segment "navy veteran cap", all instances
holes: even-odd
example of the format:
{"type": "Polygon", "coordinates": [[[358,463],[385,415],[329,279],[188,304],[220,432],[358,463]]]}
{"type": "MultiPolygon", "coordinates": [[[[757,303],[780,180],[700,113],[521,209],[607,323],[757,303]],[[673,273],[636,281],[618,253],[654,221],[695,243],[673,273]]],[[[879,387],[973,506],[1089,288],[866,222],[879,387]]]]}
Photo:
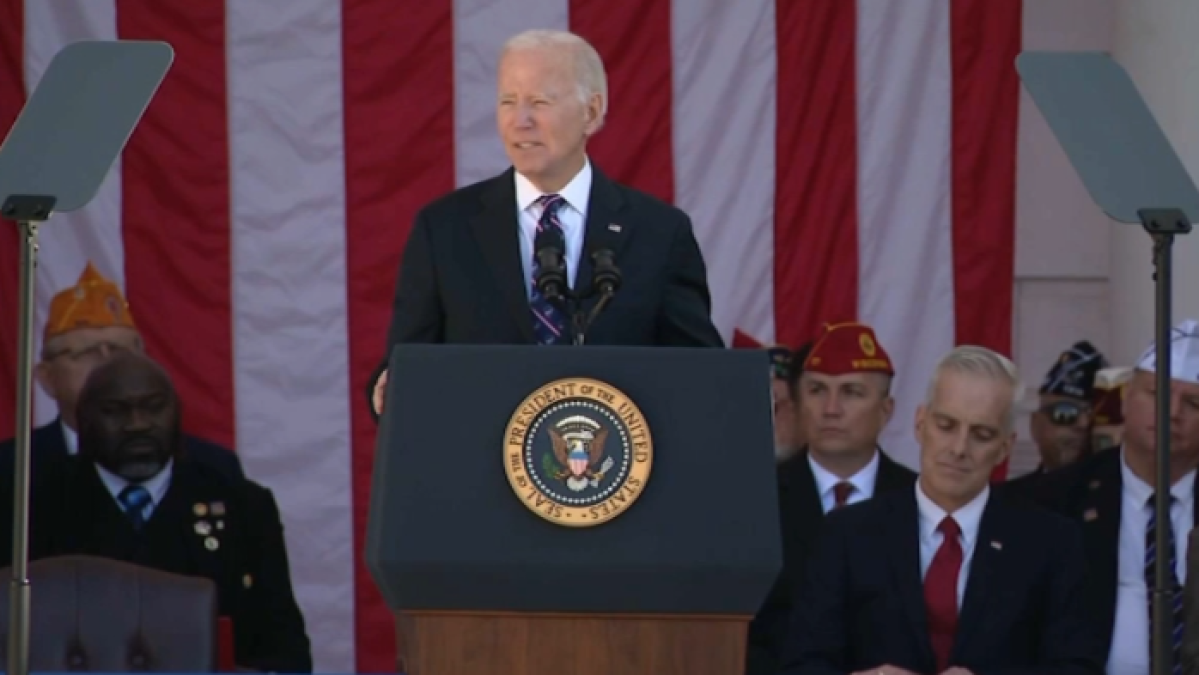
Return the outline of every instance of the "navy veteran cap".
{"type": "Polygon", "coordinates": [[[791,372],[793,357],[791,350],[785,345],[778,344],[767,347],[771,365],[772,374],[776,379],[785,380],[789,380],[791,376],[791,372]]]}
{"type": "Polygon", "coordinates": [[[1089,401],[1093,397],[1095,378],[1098,372],[1109,365],[1103,355],[1088,341],[1083,340],[1076,343],[1069,349],[1062,353],[1047,374],[1039,390],[1043,394],[1068,396],[1089,401]]]}

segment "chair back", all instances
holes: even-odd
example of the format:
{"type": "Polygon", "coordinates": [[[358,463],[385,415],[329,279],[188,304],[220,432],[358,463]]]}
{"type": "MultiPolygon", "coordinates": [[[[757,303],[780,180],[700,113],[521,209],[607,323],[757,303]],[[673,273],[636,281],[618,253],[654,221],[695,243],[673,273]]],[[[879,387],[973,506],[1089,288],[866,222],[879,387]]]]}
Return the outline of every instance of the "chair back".
{"type": "MultiPolygon", "coordinates": [[[[28,566],[31,585],[29,671],[156,672],[216,672],[218,662],[218,603],[216,585],[209,579],[168,573],[115,560],[89,556],[65,556],[34,561],[28,566]]],[[[7,664],[12,568],[7,566],[0,581],[0,664],[7,664]]]]}

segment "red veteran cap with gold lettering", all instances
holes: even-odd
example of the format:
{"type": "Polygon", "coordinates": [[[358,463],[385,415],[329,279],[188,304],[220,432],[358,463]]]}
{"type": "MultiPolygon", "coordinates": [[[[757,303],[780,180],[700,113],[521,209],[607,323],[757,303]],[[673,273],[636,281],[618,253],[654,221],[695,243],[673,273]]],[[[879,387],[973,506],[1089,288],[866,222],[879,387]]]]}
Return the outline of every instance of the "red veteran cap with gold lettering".
{"type": "Polygon", "coordinates": [[[831,375],[839,375],[861,372],[870,372],[894,375],[893,365],[888,355],[879,342],[872,328],[864,324],[853,322],[834,324],[826,324],[822,335],[815,340],[812,349],[804,363],[803,370],[831,375]]]}

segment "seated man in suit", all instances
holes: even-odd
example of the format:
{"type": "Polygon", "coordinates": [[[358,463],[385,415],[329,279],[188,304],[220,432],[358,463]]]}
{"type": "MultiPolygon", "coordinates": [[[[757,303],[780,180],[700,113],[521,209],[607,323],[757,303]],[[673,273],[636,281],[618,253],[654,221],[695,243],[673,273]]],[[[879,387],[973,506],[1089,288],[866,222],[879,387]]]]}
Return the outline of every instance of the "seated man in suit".
{"type": "Polygon", "coordinates": [[[292,592],[288,558],[278,509],[271,491],[247,479],[236,479],[184,454],[178,400],[168,376],[157,364],[133,352],[124,352],[94,369],[80,393],[78,404],[79,455],[46,465],[31,484],[30,559],[76,554],[106,557],[178,574],[210,578],[218,589],[219,614],[232,618],[235,662],[242,668],[286,673],[311,672],[312,664],[304,620],[292,592]]]}
{"type": "Polygon", "coordinates": [[[918,408],[915,427],[921,447],[921,470],[914,489],[894,492],[830,513],[796,603],[783,672],[802,675],[1015,673],[1099,675],[1103,661],[1097,633],[1082,614],[1085,559],[1078,526],[1061,517],[1021,501],[1005,502],[992,494],[988,486],[992,469],[1006,459],[1015,440],[1014,420],[1021,381],[1012,362],[985,348],[966,346],[955,348],[937,364],[925,403],[918,408]]]}
{"type": "MultiPolygon", "coordinates": [[[[51,302],[44,330],[41,358],[34,371],[39,386],[58,404],[59,418],[32,431],[31,438],[32,468],[45,461],[76,454],[78,444],[75,406],[83,384],[92,370],[116,354],[143,351],[143,343],[126,300],[117,285],[104,277],[89,262],[75,286],[56,293],[51,302]]],[[[197,461],[208,464],[233,477],[242,478],[243,472],[239,458],[230,450],[188,435],[185,439],[186,452],[197,461]]],[[[15,445],[15,438],[0,442],[0,480],[11,490],[15,445]]]]}
{"type": "MultiPolygon", "coordinates": [[[[498,66],[497,127],[512,167],[498,176],[462,188],[433,202],[418,213],[401,260],[384,362],[400,343],[570,344],[573,328],[567,306],[547,300],[533,281],[539,270],[534,254],[549,240],[560,250],[569,286],[581,297],[593,292],[594,253],[609,250],[623,277],[618,294],[585,335],[587,344],[723,347],[723,340],[711,321],[706,266],[686,213],[649,195],[614,182],[589,161],[585,144],[602,126],[609,99],[604,66],[596,50],[579,36],[563,31],[535,30],[512,37],[503,48],[498,66]]],[[[387,363],[381,364],[367,392],[376,415],[382,409],[387,363]]],[[[582,303],[588,312],[598,299],[592,295],[582,303]]]]}
{"type": "Polygon", "coordinates": [[[1041,457],[1041,464],[1030,473],[1008,481],[1003,492],[1037,499],[1036,493],[1045,475],[1076,462],[1090,454],[1092,429],[1094,421],[1094,384],[1098,372],[1108,365],[1104,356],[1090,343],[1084,340],[1076,343],[1069,349],[1063,352],[1047,373],[1039,390],[1039,406],[1030,417],[1030,430],[1041,457]]]}
{"type": "Polygon", "coordinates": [[[774,675],[778,669],[781,651],[787,639],[787,625],[792,611],[793,589],[797,586],[824,516],[832,510],[895,490],[910,490],[917,474],[888,457],[878,445],[879,437],[892,415],[894,402],[890,394],[895,369],[889,356],[870,326],[858,323],[831,324],[806,353],[794,390],[798,424],[805,429],[805,451],[779,467],[780,526],[783,538],[784,568],[773,590],[749,627],[746,675],[774,675]]]}
{"type": "MultiPolygon", "coordinates": [[[[1172,617],[1172,662],[1164,672],[1179,672],[1183,625],[1194,636],[1199,629],[1182,613],[1183,585],[1193,584],[1186,562],[1188,535],[1199,520],[1199,501],[1195,497],[1195,483],[1199,466],[1199,322],[1185,319],[1172,329],[1168,401],[1171,434],[1169,476],[1172,502],[1168,522],[1160,523],[1156,516],[1157,454],[1156,425],[1156,344],[1151,344],[1142,354],[1126,387],[1123,404],[1124,424],[1122,444],[1098,453],[1076,465],[1050,475],[1043,490],[1045,501],[1081,525],[1089,566],[1086,591],[1087,614],[1100,632],[1108,675],[1140,675],[1151,672],[1150,645],[1154,630],[1149,609],[1156,582],[1157,536],[1159,528],[1167,530],[1169,578],[1165,580],[1172,617]]],[[[1186,641],[1199,647],[1199,637],[1186,641]]]]}

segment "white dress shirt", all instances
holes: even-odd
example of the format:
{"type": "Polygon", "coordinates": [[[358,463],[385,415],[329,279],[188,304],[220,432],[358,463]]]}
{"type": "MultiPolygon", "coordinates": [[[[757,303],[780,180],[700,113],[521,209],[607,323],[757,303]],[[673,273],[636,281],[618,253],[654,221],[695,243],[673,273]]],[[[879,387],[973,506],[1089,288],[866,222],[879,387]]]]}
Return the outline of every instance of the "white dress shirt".
{"type": "MultiPolygon", "coordinates": [[[[1118,551],[1118,573],[1115,617],[1107,667],[1108,675],[1143,675],[1149,672],[1150,633],[1149,629],[1148,600],[1144,571],[1147,524],[1155,506],[1149,501],[1155,489],[1132,473],[1121,450],[1122,491],[1118,551]]],[[[1187,537],[1193,525],[1195,472],[1191,471],[1170,488],[1175,499],[1171,507],[1171,520],[1175,537],[1176,572],[1180,584],[1185,584],[1187,537]]]]}
{"type": "Polygon", "coordinates": [[[925,577],[933,559],[941,545],[944,536],[936,529],[947,515],[952,515],[960,530],[959,536],[963,554],[963,558],[958,577],[957,592],[958,606],[960,610],[967,583],[970,567],[977,542],[980,523],[990,492],[989,486],[967,504],[950,514],[936,504],[924,493],[918,480],[915,486],[919,520],[919,528],[921,579],[925,577]]]}
{"type": "Polygon", "coordinates": [[[864,501],[872,497],[874,493],[879,464],[879,457],[877,449],[870,462],[856,473],[847,479],[843,479],[827,470],[818,463],[809,452],[807,456],[815,481],[816,486],[823,508],[826,514],[834,508],[836,504],[835,493],[834,489],[837,484],[844,481],[849,482],[854,488],[850,493],[847,499],[847,505],[864,501]]]}
{"type": "MultiPolygon", "coordinates": [[[[592,180],[592,169],[588,159],[578,174],[558,193],[567,202],[558,209],[558,218],[565,238],[565,254],[568,282],[574,289],[577,270],[582,253],[585,229],[584,224],[589,202],[592,180]]],[[[538,224],[543,209],[535,201],[546,194],[537,188],[525,177],[517,172],[515,176],[516,199],[520,226],[520,247],[526,292],[531,295],[532,289],[532,270],[535,238],[538,224]]]]}
{"type": "MultiPolygon", "coordinates": [[[[143,509],[144,520],[148,521],[155,508],[163,499],[170,485],[174,460],[168,460],[163,469],[153,477],[140,484],[149,492],[151,500],[143,509]]],[[[119,499],[119,494],[131,483],[125,479],[107,470],[98,464],[94,464],[101,480],[112,496],[121,510],[126,511],[125,507],[119,499]]]]}
{"type": "Polygon", "coordinates": [[[61,429],[62,429],[64,440],[68,455],[76,455],[78,452],[78,439],[77,432],[69,427],[66,423],[60,420],[59,424],[61,429]]]}

